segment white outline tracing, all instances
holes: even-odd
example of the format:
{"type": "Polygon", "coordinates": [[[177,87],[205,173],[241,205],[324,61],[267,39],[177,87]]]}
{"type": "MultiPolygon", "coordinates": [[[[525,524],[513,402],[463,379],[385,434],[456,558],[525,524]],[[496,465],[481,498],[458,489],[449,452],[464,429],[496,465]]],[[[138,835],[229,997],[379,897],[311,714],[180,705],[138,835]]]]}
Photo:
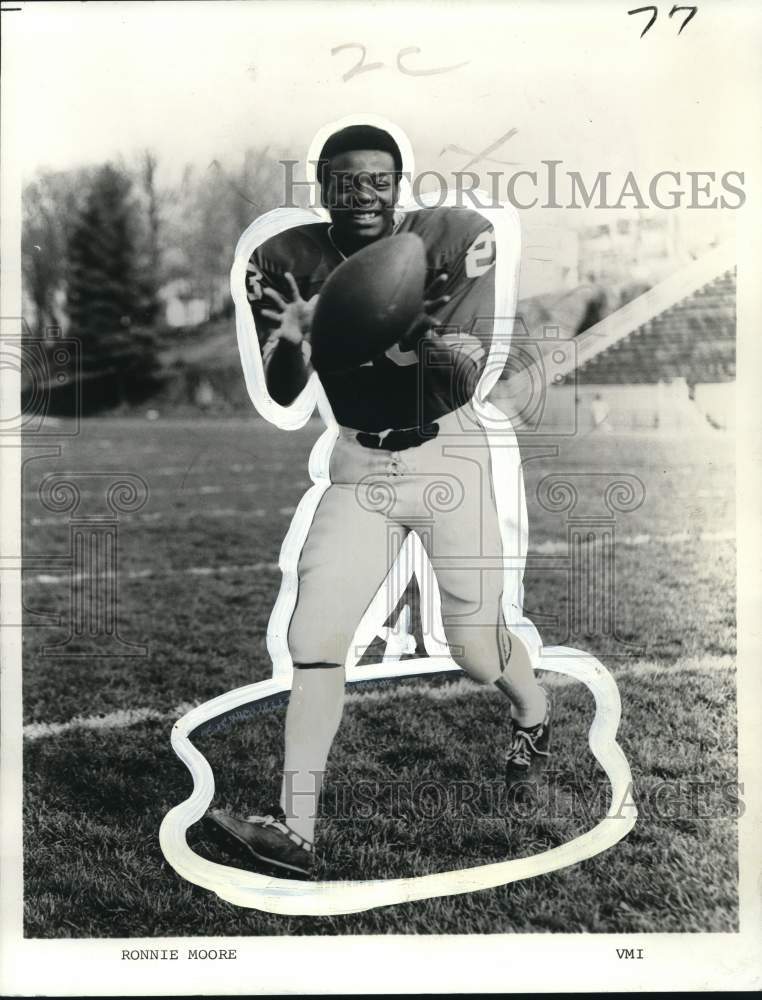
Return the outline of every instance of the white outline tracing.
{"type": "MultiPolygon", "coordinates": [[[[511,205],[495,209],[476,209],[493,225],[497,247],[495,282],[495,324],[489,355],[473,401],[477,418],[487,436],[504,552],[519,552],[519,557],[505,560],[504,616],[510,626],[520,625],[534,640],[536,668],[563,673],[587,685],[595,699],[595,713],[589,733],[589,747],[609,778],[612,796],[609,810],[594,828],[566,843],[535,856],[418,877],[369,881],[307,882],[271,877],[211,862],[197,855],[187,844],[186,830],[204,816],[214,796],[214,777],[206,758],[191,744],[190,735],[198,726],[242,706],[291,690],[293,668],[286,637],[298,594],[297,563],[320,499],[330,484],[327,468],[339,429],[319,380],[314,373],[298,398],[288,408],[275,403],[267,392],[255,324],[246,293],[246,266],[253,251],[266,240],[295,226],[323,221],[326,214],[298,209],[276,209],[255,220],[239,239],[230,276],[239,348],[249,395],[261,416],[285,430],[302,428],[317,407],[327,427],[312,449],[308,467],[313,483],[298,505],[280,552],[281,587],[269,621],[266,644],[273,663],[273,677],[229,692],[191,710],[174,725],[171,736],[172,747],[191,773],[195,787],[190,797],[167,812],[160,829],[160,844],[165,857],[180,876],[236,905],[288,915],[338,915],[392,904],[480,890],[558,870],[591,857],[616,844],[632,829],[637,817],[629,765],[615,739],[622,707],[615,679],[594,656],[568,647],[543,648],[531,621],[515,615],[520,603],[514,582],[522,576],[528,536],[519,451],[506,416],[486,400],[506,363],[514,317],[521,243],[518,215],[511,205]],[[518,481],[520,516],[507,517],[509,501],[516,507],[517,497],[508,495],[518,481]],[[506,531],[519,534],[507,542],[506,531]],[[493,447],[499,430],[500,447],[493,447]]],[[[346,660],[346,683],[461,670],[437,636],[443,635],[440,597],[419,537],[412,531],[403,544],[396,562],[360,622],[346,660]],[[385,623],[389,608],[397,605],[414,574],[420,588],[433,579],[433,593],[420,606],[432,609],[434,621],[422,623],[427,657],[400,661],[394,654],[375,665],[358,668],[356,650],[363,649],[379,635],[388,635],[385,623]]],[[[413,177],[411,143],[398,127],[375,115],[348,116],[321,129],[308,150],[308,178],[315,184],[314,164],[327,135],[350,124],[375,124],[391,133],[400,146],[406,175],[413,177]]],[[[436,194],[418,199],[424,203],[452,205],[455,197],[436,194]]],[[[420,206],[400,197],[401,211],[420,206]]]]}

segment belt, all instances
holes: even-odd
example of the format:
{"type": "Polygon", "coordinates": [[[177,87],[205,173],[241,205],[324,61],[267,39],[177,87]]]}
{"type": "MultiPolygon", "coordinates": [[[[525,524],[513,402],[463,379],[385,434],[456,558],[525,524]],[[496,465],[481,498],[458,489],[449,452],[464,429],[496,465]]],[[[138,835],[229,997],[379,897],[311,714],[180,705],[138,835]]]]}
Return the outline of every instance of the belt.
{"type": "Polygon", "coordinates": [[[357,442],[363,447],[373,449],[382,449],[390,451],[400,451],[419,446],[424,443],[434,439],[439,433],[439,424],[434,422],[418,427],[388,431],[380,433],[376,433],[360,431],[356,435],[357,442]]]}

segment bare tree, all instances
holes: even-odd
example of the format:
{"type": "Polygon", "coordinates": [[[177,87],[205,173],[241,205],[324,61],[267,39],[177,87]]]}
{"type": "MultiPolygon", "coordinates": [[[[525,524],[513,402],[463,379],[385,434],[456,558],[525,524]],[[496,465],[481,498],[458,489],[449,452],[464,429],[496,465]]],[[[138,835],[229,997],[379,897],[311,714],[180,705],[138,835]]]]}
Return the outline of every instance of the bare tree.
{"type": "Polygon", "coordinates": [[[221,300],[225,298],[229,272],[236,244],[243,231],[255,218],[280,204],[280,167],[277,154],[267,149],[248,149],[236,166],[228,167],[215,158],[203,172],[191,167],[186,168],[167,218],[167,225],[162,235],[162,242],[172,263],[170,269],[174,277],[186,276],[195,296],[205,299],[211,314],[220,308],[221,300]]]}
{"type": "Polygon", "coordinates": [[[42,171],[25,186],[22,196],[22,273],[25,297],[35,311],[30,323],[40,336],[48,326],[59,325],[63,319],[59,303],[63,298],[66,286],[66,260],[71,229],[80,211],[88,190],[92,171],[87,169],[60,172],[42,171]]]}

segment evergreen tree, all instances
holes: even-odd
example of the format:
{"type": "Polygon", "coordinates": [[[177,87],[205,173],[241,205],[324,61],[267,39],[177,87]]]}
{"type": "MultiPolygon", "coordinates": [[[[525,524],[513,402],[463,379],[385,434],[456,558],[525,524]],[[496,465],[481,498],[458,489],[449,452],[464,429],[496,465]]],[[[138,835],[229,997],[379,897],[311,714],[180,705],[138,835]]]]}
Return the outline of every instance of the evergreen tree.
{"type": "Polygon", "coordinates": [[[136,222],[129,178],[110,164],[98,170],[70,237],[68,257],[67,309],[70,321],[69,334],[81,340],[83,409],[90,410],[143,398],[155,390],[158,377],[158,360],[155,336],[148,326],[154,318],[152,304],[148,302],[138,274],[136,243],[136,222]]]}

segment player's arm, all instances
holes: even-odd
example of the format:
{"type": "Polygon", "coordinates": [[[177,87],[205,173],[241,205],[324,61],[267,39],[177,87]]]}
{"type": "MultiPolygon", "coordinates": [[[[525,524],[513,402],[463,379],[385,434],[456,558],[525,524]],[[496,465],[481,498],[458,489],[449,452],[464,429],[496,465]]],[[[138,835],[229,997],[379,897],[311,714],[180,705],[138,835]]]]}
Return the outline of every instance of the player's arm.
{"type": "Polygon", "coordinates": [[[284,277],[286,286],[279,291],[263,269],[253,260],[249,270],[255,276],[249,279],[249,288],[253,288],[252,309],[260,338],[267,389],[273,400],[281,405],[290,405],[305,387],[311,373],[309,336],[312,316],[317,299],[304,300],[292,275],[287,272],[284,277]]]}

